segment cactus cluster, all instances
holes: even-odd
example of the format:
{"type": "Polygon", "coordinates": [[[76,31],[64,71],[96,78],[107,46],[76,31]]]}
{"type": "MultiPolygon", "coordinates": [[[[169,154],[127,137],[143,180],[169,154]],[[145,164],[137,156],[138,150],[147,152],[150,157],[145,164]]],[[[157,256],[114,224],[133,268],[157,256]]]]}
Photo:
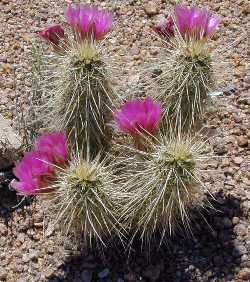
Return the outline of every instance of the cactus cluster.
{"type": "Polygon", "coordinates": [[[125,101],[123,105],[116,107],[118,101],[111,83],[109,68],[103,57],[103,38],[112,26],[112,16],[109,12],[101,11],[91,6],[77,5],[68,7],[65,14],[68,24],[66,29],[59,25],[55,25],[44,30],[40,35],[52,48],[53,54],[46,57],[37,73],[39,79],[35,79],[36,85],[41,84],[42,91],[34,91],[35,106],[34,111],[39,108],[40,124],[49,132],[38,139],[33,152],[26,153],[23,159],[13,171],[18,180],[13,180],[12,187],[24,196],[39,195],[45,204],[45,210],[54,225],[58,224],[65,234],[84,242],[86,246],[92,246],[98,243],[105,246],[115,234],[123,242],[125,237],[130,243],[138,234],[143,244],[148,244],[155,235],[160,234],[160,243],[181,226],[190,229],[190,215],[189,210],[191,205],[203,205],[200,196],[206,193],[207,189],[203,182],[201,164],[209,157],[204,139],[193,133],[193,126],[201,119],[208,99],[208,92],[214,83],[210,52],[207,47],[207,41],[218,25],[218,20],[206,11],[195,8],[190,9],[184,6],[177,6],[175,15],[154,29],[163,39],[167,56],[160,64],[162,73],[157,79],[161,87],[161,92],[155,91],[154,100],[150,97],[125,101]],[[192,129],[184,134],[182,129],[192,129]]]}

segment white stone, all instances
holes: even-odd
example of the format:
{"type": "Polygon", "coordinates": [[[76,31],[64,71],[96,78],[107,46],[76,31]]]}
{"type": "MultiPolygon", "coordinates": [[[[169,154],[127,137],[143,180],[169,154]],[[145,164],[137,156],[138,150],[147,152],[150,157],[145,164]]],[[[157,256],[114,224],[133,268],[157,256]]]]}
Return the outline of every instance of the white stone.
{"type": "Polygon", "coordinates": [[[17,156],[18,150],[20,149],[21,145],[21,139],[18,135],[10,125],[10,122],[7,120],[0,114],[0,170],[6,168],[11,165],[16,158],[17,156]]]}

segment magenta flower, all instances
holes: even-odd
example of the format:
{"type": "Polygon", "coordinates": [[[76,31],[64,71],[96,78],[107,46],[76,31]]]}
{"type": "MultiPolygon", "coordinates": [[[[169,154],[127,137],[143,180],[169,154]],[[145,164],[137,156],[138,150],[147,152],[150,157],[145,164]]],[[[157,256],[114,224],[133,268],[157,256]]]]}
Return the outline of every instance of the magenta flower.
{"type": "Polygon", "coordinates": [[[95,38],[98,40],[103,38],[105,34],[109,31],[111,27],[113,22],[113,18],[112,14],[104,11],[97,11],[95,15],[94,21],[95,27],[95,38]]]}
{"type": "Polygon", "coordinates": [[[18,181],[14,179],[15,180],[12,180],[10,184],[12,188],[14,188],[18,193],[18,194],[26,196],[30,195],[34,195],[38,193],[42,186],[38,178],[33,179],[32,177],[31,179],[24,181],[18,181]]]}
{"type": "Polygon", "coordinates": [[[126,102],[121,108],[120,110],[115,112],[114,116],[119,127],[123,132],[128,133],[132,135],[137,135],[141,133],[147,133],[153,134],[157,131],[161,116],[161,106],[159,103],[155,102],[150,98],[147,98],[143,101],[139,100],[134,100],[126,102]]]}
{"type": "Polygon", "coordinates": [[[65,14],[67,20],[70,25],[75,28],[79,25],[79,20],[80,6],[75,7],[75,8],[70,5],[69,6],[66,11],[65,14]]]}
{"type": "Polygon", "coordinates": [[[38,34],[43,38],[43,39],[52,44],[56,46],[58,46],[61,38],[65,37],[64,30],[62,26],[58,25],[54,25],[47,28],[38,34]]]}
{"type": "Polygon", "coordinates": [[[113,20],[112,14],[108,12],[99,10],[95,7],[84,5],[80,5],[73,7],[70,5],[67,9],[65,14],[68,22],[75,31],[79,32],[82,39],[89,38],[93,37],[94,39],[98,40],[102,39],[112,26],[113,20]]]}
{"type": "Polygon", "coordinates": [[[47,187],[55,178],[56,166],[62,166],[66,165],[69,156],[67,143],[65,134],[60,132],[55,132],[42,135],[37,141],[35,147],[35,151],[26,154],[20,163],[16,167],[13,171],[15,176],[19,179],[19,181],[13,180],[10,185],[22,195],[31,195],[46,192],[47,187]]]}
{"type": "Polygon", "coordinates": [[[46,154],[52,163],[56,165],[65,165],[69,157],[68,147],[67,143],[67,139],[65,133],[59,132],[52,132],[54,133],[49,133],[45,134],[38,138],[38,139],[35,145],[35,149],[40,152],[46,154]]]}
{"type": "Polygon", "coordinates": [[[184,38],[192,39],[193,38],[198,39],[207,38],[211,37],[217,28],[219,24],[219,19],[213,16],[206,10],[195,7],[190,8],[190,10],[187,6],[177,5],[175,11],[176,19],[176,23],[179,30],[181,34],[184,38]]]}
{"type": "Polygon", "coordinates": [[[40,192],[42,188],[46,187],[48,179],[53,178],[54,173],[55,171],[53,166],[50,162],[49,158],[43,153],[39,152],[29,152],[31,153],[26,153],[24,157],[20,163],[14,168],[13,172],[15,176],[20,180],[18,181],[14,180],[11,184],[13,188],[17,190],[21,195],[27,195],[36,194],[40,192]]]}
{"type": "Polygon", "coordinates": [[[154,26],[154,31],[158,34],[165,39],[169,40],[170,38],[174,36],[174,22],[172,17],[170,15],[168,18],[155,27],[154,26]]]}
{"type": "Polygon", "coordinates": [[[95,15],[97,11],[94,7],[88,6],[80,6],[79,11],[78,19],[78,23],[77,24],[79,28],[81,33],[86,36],[90,36],[93,34],[94,30],[94,21],[95,15]]]}

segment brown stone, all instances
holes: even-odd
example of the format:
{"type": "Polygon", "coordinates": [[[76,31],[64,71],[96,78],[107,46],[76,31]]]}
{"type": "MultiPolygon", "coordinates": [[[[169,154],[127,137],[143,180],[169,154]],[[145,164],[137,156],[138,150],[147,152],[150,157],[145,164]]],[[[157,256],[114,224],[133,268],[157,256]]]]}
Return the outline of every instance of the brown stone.
{"type": "Polygon", "coordinates": [[[234,157],[233,160],[234,163],[238,165],[239,165],[245,160],[241,157],[234,157]]]}
{"type": "Polygon", "coordinates": [[[250,276],[250,269],[244,269],[240,270],[238,277],[239,279],[247,281],[245,280],[248,280],[249,282],[250,276]]]}
{"type": "Polygon", "coordinates": [[[250,14],[250,4],[246,4],[243,9],[243,13],[246,15],[250,14]]]}
{"type": "Polygon", "coordinates": [[[237,138],[237,142],[240,147],[244,147],[248,146],[248,138],[242,135],[237,138]]]}
{"type": "Polygon", "coordinates": [[[237,224],[234,228],[235,233],[239,236],[245,236],[247,233],[247,229],[245,225],[240,223],[241,224],[237,224]]]}
{"type": "Polygon", "coordinates": [[[233,225],[235,225],[239,223],[240,221],[241,220],[237,217],[233,217],[232,221],[233,225]]]}
{"type": "Polygon", "coordinates": [[[150,2],[146,4],[144,8],[145,11],[148,16],[152,16],[157,14],[158,13],[158,9],[157,4],[153,2],[150,2]]]}

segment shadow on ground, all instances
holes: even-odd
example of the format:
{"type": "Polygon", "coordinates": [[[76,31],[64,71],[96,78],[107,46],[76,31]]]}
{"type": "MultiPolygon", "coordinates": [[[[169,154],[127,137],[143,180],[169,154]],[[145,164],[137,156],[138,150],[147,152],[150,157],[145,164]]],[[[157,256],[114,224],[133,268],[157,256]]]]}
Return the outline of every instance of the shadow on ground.
{"type": "Polygon", "coordinates": [[[236,236],[233,231],[232,217],[241,217],[240,203],[236,198],[227,197],[221,193],[215,195],[215,199],[213,202],[215,209],[208,212],[203,212],[202,217],[198,212],[194,214],[195,219],[193,231],[193,236],[188,236],[180,233],[174,237],[168,246],[164,246],[159,249],[152,247],[151,255],[149,260],[146,251],[141,251],[140,245],[135,243],[133,251],[129,259],[123,254],[112,249],[108,249],[102,258],[97,255],[91,254],[79,256],[71,256],[64,263],[47,281],[49,282],[62,281],[80,281],[84,282],[91,281],[148,281],[171,282],[208,281],[229,281],[233,279],[237,273],[241,255],[234,245],[233,241],[236,236]]]}
{"type": "Polygon", "coordinates": [[[4,171],[0,171],[1,178],[0,181],[0,220],[2,220],[7,226],[11,224],[11,220],[13,213],[16,209],[17,208],[23,208],[23,207],[28,205],[31,203],[32,199],[28,198],[24,199],[16,194],[16,192],[10,189],[9,186],[10,181],[15,177],[12,173],[12,168],[14,167],[10,167],[4,171]]]}

